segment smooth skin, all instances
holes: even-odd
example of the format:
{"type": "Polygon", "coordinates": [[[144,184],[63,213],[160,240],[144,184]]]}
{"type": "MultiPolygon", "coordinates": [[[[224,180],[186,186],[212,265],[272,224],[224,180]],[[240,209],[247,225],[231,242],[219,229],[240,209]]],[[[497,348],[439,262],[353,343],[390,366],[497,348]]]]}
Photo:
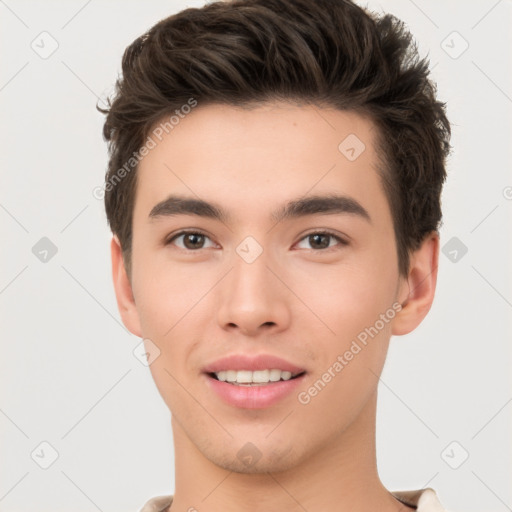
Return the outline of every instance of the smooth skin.
{"type": "Polygon", "coordinates": [[[389,205],[378,174],[374,124],[356,113],[276,101],[248,109],[216,104],[199,105],[159,142],[139,164],[133,224],[132,276],[127,276],[117,236],[111,242],[113,277],[118,306],[124,324],[135,336],[150,340],[162,353],[150,366],[158,390],[170,410],[175,452],[175,491],[171,511],[238,512],[308,511],[312,512],[367,511],[395,512],[410,509],[395,499],[379,480],[376,462],[375,429],[378,379],[383,367],[391,335],[403,335],[415,329],[429,311],[435,293],[439,247],[438,233],[428,234],[420,248],[412,254],[408,277],[399,276],[395,238],[389,205]],[[208,363],[234,353],[277,355],[307,370],[303,391],[315,383],[366,327],[372,326],[396,301],[404,307],[307,405],[300,403],[295,392],[267,409],[236,408],[223,402],[208,386],[201,369],[208,363]],[[289,201],[308,196],[334,193],[352,197],[367,210],[370,220],[352,213],[313,214],[275,222],[269,215],[289,201]],[[229,223],[192,214],[149,217],[152,208],[173,193],[218,204],[230,215],[229,223]],[[349,134],[355,134],[367,148],[352,162],[337,147],[349,134]],[[235,250],[250,235],[264,250],[250,265],[235,250]],[[247,466],[236,454],[250,441],[262,455],[256,464],[247,466]],[[310,237],[310,233],[328,230],[336,236],[310,237]],[[199,237],[178,235],[183,230],[199,230],[199,237]]]}

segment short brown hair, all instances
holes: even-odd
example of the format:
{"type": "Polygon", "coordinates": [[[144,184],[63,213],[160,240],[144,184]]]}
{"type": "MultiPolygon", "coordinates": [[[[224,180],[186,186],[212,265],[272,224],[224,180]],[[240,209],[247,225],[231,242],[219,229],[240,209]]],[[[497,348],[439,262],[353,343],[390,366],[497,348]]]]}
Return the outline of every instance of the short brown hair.
{"type": "Polygon", "coordinates": [[[161,21],[127,47],[122,58],[122,76],[117,80],[113,100],[108,101],[108,108],[99,110],[107,115],[102,133],[109,144],[109,159],[104,200],[108,221],[113,233],[119,237],[127,270],[130,277],[133,209],[135,197],[137,162],[131,157],[143,145],[150,130],[157,122],[194,98],[200,104],[217,103],[236,106],[246,106],[272,100],[298,101],[356,112],[369,117],[376,125],[379,135],[378,146],[383,166],[379,172],[393,218],[400,275],[408,275],[410,252],[418,248],[427,234],[438,229],[441,219],[440,195],[446,176],[445,161],[449,151],[450,126],[445,114],[445,104],[436,100],[436,85],[429,79],[428,59],[420,59],[413,38],[402,22],[391,15],[380,16],[366,11],[349,0],[236,0],[206,4],[201,8],[188,8],[161,21]],[[123,180],[114,180],[124,166],[123,180]]]}

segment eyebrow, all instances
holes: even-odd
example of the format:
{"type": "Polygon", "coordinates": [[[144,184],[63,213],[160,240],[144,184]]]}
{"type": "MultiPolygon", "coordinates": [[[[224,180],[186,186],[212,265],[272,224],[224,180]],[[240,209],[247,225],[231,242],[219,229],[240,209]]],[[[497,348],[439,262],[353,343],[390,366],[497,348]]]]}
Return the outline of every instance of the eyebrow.
{"type": "MultiPolygon", "coordinates": [[[[371,218],[367,210],[355,199],[346,195],[331,194],[307,196],[290,201],[270,214],[270,219],[276,222],[310,215],[323,214],[349,214],[358,216],[371,223],[371,218]]],[[[218,220],[224,223],[230,222],[231,217],[220,205],[199,199],[178,195],[171,195],[154,206],[149,214],[149,219],[181,215],[193,215],[218,220]]]]}

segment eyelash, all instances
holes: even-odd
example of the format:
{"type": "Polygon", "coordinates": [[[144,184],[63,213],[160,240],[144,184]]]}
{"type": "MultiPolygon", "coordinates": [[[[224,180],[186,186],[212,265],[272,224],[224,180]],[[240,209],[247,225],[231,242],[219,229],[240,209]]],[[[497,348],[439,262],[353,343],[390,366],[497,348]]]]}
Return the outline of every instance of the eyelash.
{"type": "MultiPolygon", "coordinates": [[[[309,237],[315,235],[326,235],[331,237],[338,241],[340,246],[346,246],[350,244],[347,241],[330,231],[326,230],[320,231],[315,231],[308,233],[302,237],[299,241],[300,242],[309,237]]],[[[173,241],[182,236],[191,234],[200,235],[209,238],[208,235],[199,230],[184,230],[177,233],[167,240],[165,242],[165,246],[170,245],[173,241]]],[[[327,252],[336,248],[336,246],[332,247],[328,247],[323,249],[310,249],[311,251],[318,252],[327,252]]],[[[180,247],[178,248],[187,252],[197,252],[202,249],[183,249],[180,247]]]]}

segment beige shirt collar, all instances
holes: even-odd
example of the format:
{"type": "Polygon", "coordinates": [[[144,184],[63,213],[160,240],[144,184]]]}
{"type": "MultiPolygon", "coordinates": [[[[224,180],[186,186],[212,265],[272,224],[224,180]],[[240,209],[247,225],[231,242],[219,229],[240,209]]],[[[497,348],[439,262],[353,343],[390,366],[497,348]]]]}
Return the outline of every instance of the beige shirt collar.
{"type": "MultiPolygon", "coordinates": [[[[442,507],[435,492],[431,487],[426,489],[403,491],[395,491],[390,493],[396,498],[403,503],[410,506],[416,507],[417,512],[449,512],[442,507]]],[[[149,499],[139,512],[168,512],[170,506],[172,502],[173,496],[168,494],[167,496],[159,496],[149,499]]]]}

